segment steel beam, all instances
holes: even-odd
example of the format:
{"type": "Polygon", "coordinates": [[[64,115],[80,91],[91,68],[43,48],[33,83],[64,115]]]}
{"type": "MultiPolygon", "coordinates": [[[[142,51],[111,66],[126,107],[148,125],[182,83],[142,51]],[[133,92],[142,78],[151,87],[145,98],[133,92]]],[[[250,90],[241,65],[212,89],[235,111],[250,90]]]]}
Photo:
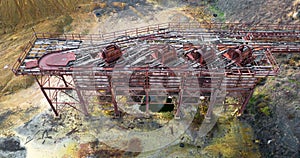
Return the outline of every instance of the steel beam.
{"type": "Polygon", "coordinates": [[[120,117],[120,111],[118,109],[117,100],[116,102],[116,97],[112,82],[112,77],[110,76],[108,76],[109,88],[111,95],[112,101],[112,105],[113,103],[114,109],[115,117],[120,117]]]}
{"type": "MultiPolygon", "coordinates": [[[[42,84],[39,80],[38,77],[40,76],[34,76],[36,81],[38,84],[44,96],[48,102],[51,108],[56,116],[59,116],[57,109],[54,107],[52,101],[49,97],[45,90],[45,89],[42,84]]],[[[43,78],[43,77],[44,76],[40,77],[43,78]]]]}
{"type": "Polygon", "coordinates": [[[252,96],[254,92],[254,87],[247,95],[242,103],[241,107],[239,111],[239,115],[241,115],[245,109],[247,105],[248,104],[250,99],[252,96]]]}

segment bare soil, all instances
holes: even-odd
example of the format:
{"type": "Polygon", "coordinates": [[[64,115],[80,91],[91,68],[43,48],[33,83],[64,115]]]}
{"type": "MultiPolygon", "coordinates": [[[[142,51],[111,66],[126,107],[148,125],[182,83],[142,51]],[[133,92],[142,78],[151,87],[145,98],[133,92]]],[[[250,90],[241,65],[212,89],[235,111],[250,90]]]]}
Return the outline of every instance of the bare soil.
{"type": "MultiPolygon", "coordinates": [[[[81,1],[60,0],[39,2],[29,7],[34,1],[29,1],[25,0],[21,3],[9,0],[2,0],[0,3],[0,11],[6,12],[0,19],[0,27],[6,27],[5,31],[2,30],[0,45],[0,53],[1,57],[0,64],[0,89],[3,96],[0,101],[0,136],[11,136],[16,135],[15,129],[21,126],[21,130],[29,124],[36,128],[30,133],[25,133],[31,131],[19,131],[21,139],[22,145],[29,140],[28,136],[32,136],[38,131],[44,129],[47,124],[41,127],[41,116],[47,116],[52,114],[46,101],[39,90],[39,87],[35,84],[29,88],[30,83],[23,85],[19,83],[33,82],[32,80],[24,77],[14,77],[9,68],[32,33],[31,26],[35,26],[37,31],[50,32],[62,31],[62,26],[64,32],[85,33],[104,33],[131,28],[173,21],[188,21],[192,20],[188,14],[177,7],[164,7],[157,5],[143,7],[143,6],[131,8],[124,10],[114,11],[105,16],[99,17],[99,22],[95,22],[95,18],[93,13],[87,14],[71,14],[73,20],[72,24],[67,27],[61,25],[57,29],[58,24],[62,24],[67,16],[58,16],[50,17],[44,16],[55,12],[61,15],[61,6],[68,7],[70,11],[78,9],[82,11],[90,8],[86,6],[78,7],[81,1]],[[15,22],[6,20],[13,15],[13,13],[18,13],[15,22]],[[4,5],[14,6],[11,10],[4,10],[4,5]],[[42,9],[34,10],[48,4],[52,4],[44,10],[42,9]],[[21,13],[23,9],[32,11],[28,13],[21,13]],[[24,27],[24,29],[16,29],[10,26],[24,27]],[[34,21],[28,25],[26,21],[34,21]],[[28,88],[23,90],[16,91],[21,88],[28,88]],[[37,15],[31,18],[31,14],[37,15]],[[13,30],[19,30],[15,32],[10,32],[13,30]]],[[[264,122],[260,121],[266,117],[257,117],[255,121],[259,122],[263,125],[274,123],[274,128],[284,122],[289,122],[283,126],[280,126],[273,136],[272,133],[260,133],[262,127],[254,127],[257,138],[261,139],[262,144],[258,144],[261,148],[264,156],[280,156],[282,150],[276,149],[273,144],[282,142],[283,137],[280,134],[290,134],[287,138],[299,137],[299,104],[297,99],[292,99],[298,97],[300,92],[286,88],[298,86],[299,75],[292,75],[286,79],[282,77],[274,82],[274,86],[278,83],[283,84],[275,89],[278,95],[274,96],[274,107],[279,106],[283,107],[276,109],[272,112],[278,116],[270,119],[264,122]],[[259,135],[265,136],[266,134],[270,137],[260,138],[259,135]],[[266,155],[271,152],[274,155],[266,155]],[[296,80],[297,82],[291,81],[290,79],[296,80]]],[[[226,21],[239,22],[264,23],[300,23],[296,13],[299,8],[299,1],[290,0],[282,2],[269,0],[265,1],[261,0],[258,1],[252,0],[241,1],[237,0],[220,0],[214,4],[218,9],[225,13],[226,21]]],[[[75,157],[81,154],[88,155],[88,152],[102,152],[109,155],[112,150],[108,147],[100,143],[93,147],[87,142],[96,140],[93,136],[84,134],[84,129],[80,128],[76,129],[72,132],[74,126],[69,126],[57,135],[47,135],[47,138],[43,137],[43,133],[38,133],[34,139],[26,144],[27,152],[27,157],[54,157],[71,156],[75,157]],[[96,147],[102,149],[104,150],[97,151],[96,147]],[[59,141],[54,143],[54,139],[59,141]],[[85,135],[85,138],[79,138],[85,135]]],[[[209,153],[200,153],[198,147],[186,145],[184,148],[174,145],[159,151],[141,154],[140,157],[152,155],[159,157],[166,157],[181,156],[183,157],[204,155],[211,156],[209,153]]],[[[136,153],[125,153],[122,151],[113,151],[119,156],[136,156],[136,153]]],[[[48,117],[48,125],[55,122],[60,123],[54,119],[56,118],[48,117]]],[[[272,93],[273,89],[265,87],[272,93]]],[[[293,141],[286,140],[288,145],[293,141]]],[[[300,70],[296,70],[291,73],[296,73],[300,70]]],[[[226,138],[232,139],[229,134],[226,138]]],[[[57,125],[60,129],[64,126],[57,125]]],[[[207,149],[212,150],[213,146],[207,149]]],[[[226,143],[225,141],[225,145],[233,145],[226,143]]]]}

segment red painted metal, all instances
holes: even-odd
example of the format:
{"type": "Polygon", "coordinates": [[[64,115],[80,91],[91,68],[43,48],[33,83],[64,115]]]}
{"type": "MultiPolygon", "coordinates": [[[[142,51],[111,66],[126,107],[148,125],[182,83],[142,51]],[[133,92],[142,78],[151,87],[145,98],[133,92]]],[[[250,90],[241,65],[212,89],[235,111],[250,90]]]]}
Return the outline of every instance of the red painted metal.
{"type": "Polygon", "coordinates": [[[183,48],[186,52],[185,51],[185,55],[188,59],[189,60],[196,61],[200,63],[202,65],[200,66],[205,66],[206,64],[206,62],[203,55],[203,52],[191,43],[185,43],[187,44],[183,44],[183,48]]]}
{"type": "Polygon", "coordinates": [[[239,114],[242,114],[244,111],[246,107],[249,102],[249,101],[252,96],[254,92],[254,88],[252,89],[247,93],[242,96],[243,102],[242,100],[242,105],[239,111],[239,114]]]}
{"type": "MultiPolygon", "coordinates": [[[[240,93],[240,97],[236,95],[240,109],[239,113],[243,112],[252,94],[258,79],[270,76],[276,76],[279,72],[279,67],[272,53],[300,53],[299,39],[300,25],[273,25],[268,24],[254,25],[239,23],[168,23],[159,25],[120,31],[112,33],[97,35],[56,34],[36,33],[22,52],[13,66],[13,72],[17,75],[34,75],[41,89],[51,108],[57,116],[66,105],[76,109],[84,114],[89,115],[90,102],[87,98],[93,96],[101,99],[95,103],[112,103],[116,115],[120,116],[120,110],[118,106],[118,96],[131,97],[133,101],[127,101],[127,104],[137,104],[136,100],[141,101],[145,96],[146,112],[151,104],[166,104],[160,101],[154,101],[148,96],[166,97],[166,94],[179,96],[175,116],[179,118],[184,98],[196,94],[209,98],[213,92],[212,88],[219,84],[221,88],[226,88],[228,95],[240,93]],[[121,57],[125,60],[130,56],[123,56],[130,47],[140,41],[150,45],[150,56],[142,55],[137,57],[131,63],[145,56],[145,61],[159,61],[155,64],[161,64],[161,67],[147,65],[126,67],[126,69],[114,66],[121,57]],[[224,72],[212,72],[207,69],[207,64],[216,56],[207,52],[203,52],[201,43],[197,44],[190,42],[196,39],[205,43],[205,39],[218,42],[212,42],[225,62],[224,72]],[[177,60],[195,65],[193,72],[195,79],[187,82],[186,79],[191,75],[187,67],[168,67],[179,63],[171,63],[179,58],[185,60],[177,60]],[[35,52],[33,48],[37,45],[41,46],[51,40],[58,45],[54,50],[47,50],[52,47],[44,48],[44,53],[35,52]],[[71,64],[82,56],[98,62],[87,64],[83,66],[75,66],[71,64]],[[226,78],[221,85],[212,78],[221,74],[226,78]],[[89,41],[94,44],[86,48],[81,45],[81,41],[89,41]],[[95,56],[86,54],[94,49],[98,49],[95,56]],[[66,41],[74,43],[65,48],[66,41]],[[69,97],[68,102],[59,96],[69,97]],[[121,76],[113,76],[114,72],[118,72],[121,76]],[[161,88],[155,88],[155,84],[161,84],[161,88]],[[201,86],[199,87],[187,86],[185,84],[201,86]],[[123,81],[127,76],[129,83],[123,81]],[[73,44],[78,44],[78,47],[73,47],[73,44]],[[75,91],[69,94],[68,91],[75,91]],[[161,93],[163,89],[165,93],[161,93]]],[[[187,104],[191,105],[195,103],[191,100],[187,104]]]]}
{"type": "Polygon", "coordinates": [[[112,84],[111,77],[111,76],[108,77],[109,87],[109,92],[110,90],[112,100],[111,101],[114,107],[115,116],[120,116],[120,111],[118,109],[118,105],[117,104],[115,92],[112,84]]]}
{"type": "Polygon", "coordinates": [[[46,92],[42,82],[41,83],[36,75],[35,77],[36,81],[38,84],[41,90],[48,102],[55,115],[58,116],[59,115],[58,112],[54,106],[52,101],[49,97],[49,96],[46,92]]]}
{"type": "Polygon", "coordinates": [[[40,59],[39,60],[39,68],[42,70],[57,70],[61,67],[67,67],[67,64],[71,61],[75,61],[76,59],[74,52],[61,53],[59,52],[57,53],[53,53],[45,55],[45,56],[40,59]]]}
{"type": "Polygon", "coordinates": [[[241,45],[234,48],[229,48],[227,52],[224,54],[222,55],[226,58],[233,61],[239,66],[244,66],[252,62],[253,62],[254,58],[255,58],[252,54],[252,50],[249,46],[245,45],[241,45]]]}
{"type": "Polygon", "coordinates": [[[80,105],[79,103],[81,110],[82,110],[84,115],[87,116],[89,115],[87,108],[87,104],[84,99],[80,90],[76,88],[75,90],[77,94],[79,101],[80,105]]]}
{"type": "Polygon", "coordinates": [[[33,60],[33,61],[26,62],[25,67],[27,69],[35,68],[38,67],[38,61],[37,60],[33,60]]]}
{"type": "Polygon", "coordinates": [[[102,53],[102,58],[108,63],[114,62],[115,61],[121,57],[122,56],[122,52],[119,46],[118,46],[114,44],[113,45],[109,45],[105,47],[102,53]]]}

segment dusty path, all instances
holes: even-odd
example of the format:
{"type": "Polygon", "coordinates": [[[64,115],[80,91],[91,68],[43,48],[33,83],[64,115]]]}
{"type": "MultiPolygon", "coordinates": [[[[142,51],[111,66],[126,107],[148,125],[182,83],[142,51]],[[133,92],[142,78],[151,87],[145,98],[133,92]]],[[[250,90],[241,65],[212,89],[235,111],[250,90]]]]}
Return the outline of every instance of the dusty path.
{"type": "Polygon", "coordinates": [[[185,22],[190,20],[190,19],[186,17],[185,13],[178,8],[163,8],[165,9],[159,8],[160,9],[157,8],[153,11],[146,15],[143,14],[143,10],[138,11],[137,9],[134,9],[134,11],[131,9],[112,14],[112,16],[100,18],[98,23],[95,23],[93,27],[90,31],[91,34],[106,33],[123,30],[136,28],[145,26],[150,25],[154,25],[162,23],[173,22],[185,22]]]}

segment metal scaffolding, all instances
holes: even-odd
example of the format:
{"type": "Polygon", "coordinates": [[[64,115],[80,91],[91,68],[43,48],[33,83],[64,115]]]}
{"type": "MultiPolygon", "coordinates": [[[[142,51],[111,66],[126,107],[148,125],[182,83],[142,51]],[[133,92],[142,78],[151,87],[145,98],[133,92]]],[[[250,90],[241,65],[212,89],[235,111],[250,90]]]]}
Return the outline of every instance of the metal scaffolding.
{"type": "MultiPolygon", "coordinates": [[[[199,97],[204,97],[213,100],[221,100],[217,93],[224,93],[225,97],[235,97],[238,103],[228,103],[224,97],[222,103],[225,107],[231,105],[238,108],[240,115],[247,105],[260,78],[275,76],[279,73],[279,67],[273,55],[275,53],[300,53],[299,39],[300,25],[277,25],[263,24],[254,26],[249,24],[237,23],[167,23],[105,34],[82,35],[78,34],[58,34],[36,33],[20,55],[13,67],[13,72],[17,75],[30,75],[34,76],[41,90],[56,116],[67,106],[74,108],[86,115],[90,114],[92,105],[112,104],[116,117],[120,115],[121,98],[125,99],[127,105],[142,104],[146,106],[145,112],[149,113],[149,106],[172,103],[166,103],[166,98],[176,98],[175,117],[180,117],[181,108],[186,108],[190,105],[199,104],[199,97]]],[[[212,113],[213,104],[220,104],[212,101],[208,108],[207,117],[212,113]]]]}

